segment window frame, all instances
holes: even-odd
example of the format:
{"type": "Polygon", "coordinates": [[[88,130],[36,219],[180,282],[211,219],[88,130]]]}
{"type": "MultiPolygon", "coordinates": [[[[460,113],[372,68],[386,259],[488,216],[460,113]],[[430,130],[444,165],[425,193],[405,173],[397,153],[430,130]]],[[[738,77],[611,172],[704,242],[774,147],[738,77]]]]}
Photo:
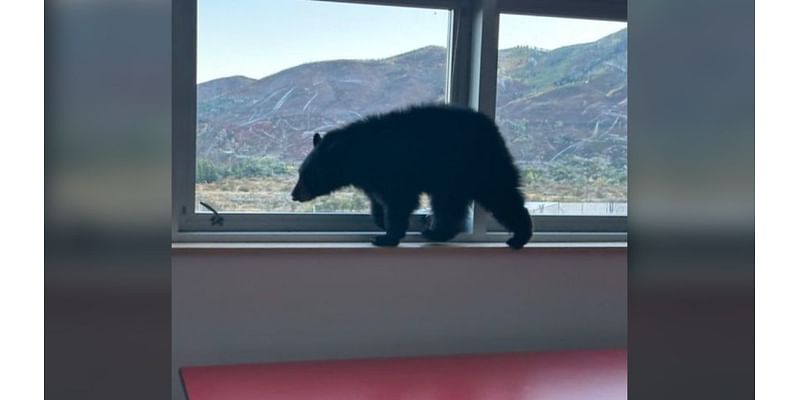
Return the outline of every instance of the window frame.
{"type": "MultiPolygon", "coordinates": [[[[223,212],[221,223],[212,223],[213,213],[195,211],[196,135],[196,74],[197,0],[177,0],[173,2],[172,70],[173,242],[339,242],[365,241],[380,233],[368,214],[327,213],[310,214],[223,212]]],[[[347,3],[444,9],[450,11],[446,81],[446,96],[451,104],[468,106],[494,118],[496,95],[499,19],[501,13],[626,21],[626,4],[624,0],[541,0],[533,1],[511,0],[315,0],[347,3]]],[[[535,231],[532,241],[546,242],[593,241],[627,241],[627,216],[531,215],[535,231]]],[[[508,236],[483,208],[474,205],[468,218],[466,231],[453,239],[458,242],[493,242],[506,240],[508,236]]],[[[413,214],[406,241],[425,241],[419,233],[425,226],[424,215],[413,214]]]]}

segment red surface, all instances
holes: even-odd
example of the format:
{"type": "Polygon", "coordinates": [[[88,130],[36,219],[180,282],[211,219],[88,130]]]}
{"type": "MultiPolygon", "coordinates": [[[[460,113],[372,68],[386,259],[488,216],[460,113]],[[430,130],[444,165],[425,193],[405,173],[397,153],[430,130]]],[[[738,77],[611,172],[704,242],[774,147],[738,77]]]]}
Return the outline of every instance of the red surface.
{"type": "Polygon", "coordinates": [[[627,398],[627,358],[625,350],[547,352],[462,356],[303,362],[181,368],[181,375],[190,400],[293,400],[298,399],[355,400],[426,399],[446,400],[523,399],[574,400],[581,399],[602,400],[627,398]]]}

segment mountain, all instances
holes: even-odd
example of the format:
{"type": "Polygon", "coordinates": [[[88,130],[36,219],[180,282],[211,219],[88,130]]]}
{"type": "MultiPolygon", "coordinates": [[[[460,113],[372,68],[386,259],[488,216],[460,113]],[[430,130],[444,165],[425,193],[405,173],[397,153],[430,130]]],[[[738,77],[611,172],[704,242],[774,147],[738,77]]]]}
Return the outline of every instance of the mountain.
{"type": "Polygon", "coordinates": [[[623,30],[591,43],[569,46],[549,51],[521,47],[501,50],[499,58],[496,120],[518,162],[525,164],[536,164],[550,162],[564,156],[578,156],[586,158],[603,158],[615,168],[627,167],[627,31],[623,30]]]}
{"type": "Polygon", "coordinates": [[[233,76],[205,82],[197,87],[198,92],[197,94],[198,100],[209,101],[221,95],[233,92],[258,80],[243,76],[233,76]]]}
{"type": "MultiPolygon", "coordinates": [[[[385,59],[373,60],[336,60],[303,64],[257,80],[239,76],[218,79],[198,84],[197,133],[197,158],[220,164],[230,164],[242,159],[269,157],[291,163],[300,161],[308,153],[312,132],[324,131],[369,114],[383,112],[412,103],[443,101],[447,52],[443,47],[429,46],[385,59]]],[[[519,164],[526,165],[542,165],[568,156],[599,159],[605,164],[626,168],[627,112],[627,32],[623,30],[594,42],[547,50],[525,47],[506,48],[499,52],[497,111],[497,121],[519,164]]]]}

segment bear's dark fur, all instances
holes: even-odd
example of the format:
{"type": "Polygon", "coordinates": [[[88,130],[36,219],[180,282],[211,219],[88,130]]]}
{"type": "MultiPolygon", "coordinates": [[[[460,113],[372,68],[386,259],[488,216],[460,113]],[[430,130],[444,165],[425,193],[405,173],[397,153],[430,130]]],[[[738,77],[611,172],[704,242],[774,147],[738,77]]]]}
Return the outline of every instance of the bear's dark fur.
{"type": "Polygon", "coordinates": [[[441,105],[420,106],[369,117],[328,133],[324,137],[314,134],[314,148],[299,168],[299,179],[292,193],[293,200],[305,202],[350,185],[364,191],[371,203],[371,212],[375,222],[386,234],[375,238],[373,244],[381,246],[395,246],[406,234],[411,213],[418,207],[419,196],[426,192],[431,199],[433,214],[432,223],[422,234],[431,241],[447,241],[461,231],[471,200],[475,200],[494,215],[497,220],[514,234],[506,243],[515,250],[523,247],[532,235],[531,219],[524,205],[524,198],[519,189],[519,173],[497,127],[491,119],[470,109],[441,105]]]}

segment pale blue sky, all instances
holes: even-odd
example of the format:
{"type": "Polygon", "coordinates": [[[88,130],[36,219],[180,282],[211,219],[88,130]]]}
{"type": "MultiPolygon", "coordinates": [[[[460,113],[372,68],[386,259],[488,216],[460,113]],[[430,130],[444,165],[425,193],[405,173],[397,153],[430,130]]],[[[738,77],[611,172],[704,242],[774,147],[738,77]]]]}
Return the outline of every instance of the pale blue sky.
{"type": "MultiPolygon", "coordinates": [[[[387,57],[428,45],[446,46],[449,14],[446,10],[421,9],[321,2],[308,0],[198,0],[198,47],[197,80],[201,82],[221,77],[239,75],[260,78],[293,66],[308,62],[337,59],[371,59],[387,57]]],[[[571,44],[589,42],[624,28],[626,23],[555,18],[502,15],[500,29],[500,48],[527,45],[551,49],[571,44]]]]}

